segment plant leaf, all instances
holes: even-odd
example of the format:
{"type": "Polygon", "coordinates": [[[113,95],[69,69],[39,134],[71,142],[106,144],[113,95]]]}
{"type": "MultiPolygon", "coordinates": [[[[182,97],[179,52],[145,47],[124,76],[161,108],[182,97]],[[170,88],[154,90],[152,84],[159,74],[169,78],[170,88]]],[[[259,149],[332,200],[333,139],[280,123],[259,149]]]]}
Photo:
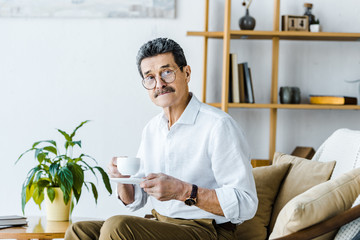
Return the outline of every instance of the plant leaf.
{"type": "Polygon", "coordinates": [[[38,155],[42,152],[42,148],[35,148],[35,156],[34,154],[35,159],[38,159],[38,155]]]}
{"type": "Polygon", "coordinates": [[[94,174],[96,178],[97,178],[97,177],[92,167],[87,163],[83,160],[79,161],[83,163],[87,166],[88,170],[89,170],[94,174]]]}
{"type": "Polygon", "coordinates": [[[33,194],[34,190],[34,185],[32,185],[29,189],[29,186],[28,186],[24,184],[23,183],[22,192],[22,212],[24,213],[26,203],[30,200],[33,194]]]}
{"type": "Polygon", "coordinates": [[[40,168],[39,172],[38,170],[35,175],[33,180],[34,182],[38,182],[42,175],[43,172],[40,168]]]}
{"type": "Polygon", "coordinates": [[[29,149],[21,154],[15,162],[15,164],[21,159],[23,155],[30,151],[34,150],[34,148],[30,148],[32,149],[29,149]]]}
{"type": "Polygon", "coordinates": [[[98,166],[93,167],[98,170],[101,173],[104,184],[107,190],[111,195],[112,193],[112,189],[111,187],[109,178],[105,171],[100,167],[98,166]]]}
{"type": "Polygon", "coordinates": [[[67,204],[70,198],[71,188],[72,190],[73,184],[73,174],[66,166],[59,169],[58,175],[60,179],[60,187],[64,195],[64,203],[67,204]]]}
{"type": "Polygon", "coordinates": [[[47,155],[47,153],[41,152],[37,155],[38,162],[41,164],[45,159],[47,155]]]}
{"type": "Polygon", "coordinates": [[[95,158],[94,158],[90,156],[85,154],[82,154],[78,157],[82,157],[80,158],[85,157],[92,159],[96,164],[98,164],[98,163],[95,158]]]}
{"type": "Polygon", "coordinates": [[[56,155],[57,155],[57,148],[56,148],[52,146],[47,146],[43,148],[43,149],[52,153],[56,155]]]}
{"type": "Polygon", "coordinates": [[[52,187],[48,187],[47,190],[47,194],[48,196],[50,201],[53,202],[55,198],[55,192],[53,188],[52,187]]]}
{"type": "Polygon", "coordinates": [[[74,208],[74,201],[71,202],[70,215],[71,215],[74,208]]]}
{"type": "Polygon", "coordinates": [[[40,210],[41,210],[41,203],[43,202],[44,198],[44,193],[43,189],[41,189],[38,187],[34,187],[33,195],[32,195],[34,202],[38,205],[40,210]]]}
{"type": "Polygon", "coordinates": [[[92,189],[93,194],[95,199],[95,202],[97,205],[98,193],[97,189],[94,183],[90,182],[92,189]]]}
{"type": "Polygon", "coordinates": [[[41,188],[43,189],[49,185],[50,183],[48,179],[44,178],[43,178],[41,179],[37,182],[37,185],[40,190],[41,188]]]}
{"type": "Polygon", "coordinates": [[[85,124],[91,120],[87,120],[82,122],[81,122],[79,126],[77,126],[71,134],[70,138],[72,139],[75,135],[77,130],[83,126],[85,124]]]}
{"type": "Polygon", "coordinates": [[[78,203],[80,198],[82,189],[80,189],[79,193],[78,190],[73,187],[73,192],[77,203],[78,203]]]}
{"type": "Polygon", "coordinates": [[[52,163],[49,168],[49,174],[53,177],[55,178],[59,169],[60,165],[61,164],[56,163],[52,163]]]}
{"type": "Polygon", "coordinates": [[[82,168],[78,165],[74,163],[68,163],[67,166],[72,173],[73,177],[73,189],[74,189],[76,193],[80,193],[81,191],[82,186],[84,182],[84,172],[82,168]]]}
{"type": "Polygon", "coordinates": [[[30,188],[32,184],[35,174],[40,170],[41,170],[41,168],[39,165],[31,169],[28,173],[27,180],[25,184],[25,186],[28,186],[30,188]]]}
{"type": "Polygon", "coordinates": [[[64,131],[59,129],[57,129],[65,138],[67,141],[72,141],[71,137],[64,131]]]}
{"type": "Polygon", "coordinates": [[[81,149],[82,146],[81,145],[81,140],[79,141],[74,141],[72,142],[74,147],[74,145],[78,145],[81,149]]]}
{"type": "Polygon", "coordinates": [[[27,186],[24,184],[23,183],[21,195],[21,200],[22,210],[23,214],[25,214],[24,209],[25,211],[25,207],[27,200],[26,202],[27,196],[26,194],[27,186]]]}
{"type": "Polygon", "coordinates": [[[32,147],[34,149],[38,144],[43,143],[45,142],[50,143],[56,147],[57,146],[55,141],[51,140],[44,140],[36,142],[35,142],[32,147]]]}

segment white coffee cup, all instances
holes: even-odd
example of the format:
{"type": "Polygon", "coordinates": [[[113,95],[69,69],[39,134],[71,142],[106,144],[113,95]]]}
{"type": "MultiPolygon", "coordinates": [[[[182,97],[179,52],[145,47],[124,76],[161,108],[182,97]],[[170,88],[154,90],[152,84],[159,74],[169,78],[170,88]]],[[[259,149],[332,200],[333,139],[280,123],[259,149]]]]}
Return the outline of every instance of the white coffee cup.
{"type": "Polygon", "coordinates": [[[135,157],[121,156],[119,157],[117,157],[117,168],[119,172],[123,175],[135,175],[138,171],[140,167],[140,158],[135,157]]]}

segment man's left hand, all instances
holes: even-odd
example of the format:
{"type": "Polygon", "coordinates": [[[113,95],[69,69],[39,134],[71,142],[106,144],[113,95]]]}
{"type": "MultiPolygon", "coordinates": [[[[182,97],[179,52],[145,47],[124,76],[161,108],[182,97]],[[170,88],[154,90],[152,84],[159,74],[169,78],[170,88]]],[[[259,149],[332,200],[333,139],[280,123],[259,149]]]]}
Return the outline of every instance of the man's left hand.
{"type": "Polygon", "coordinates": [[[140,187],[144,189],[144,191],[158,200],[165,201],[174,199],[178,200],[183,201],[191,194],[192,185],[175,178],[162,173],[154,174],[156,173],[151,173],[146,177],[144,181],[140,183],[140,187]]]}

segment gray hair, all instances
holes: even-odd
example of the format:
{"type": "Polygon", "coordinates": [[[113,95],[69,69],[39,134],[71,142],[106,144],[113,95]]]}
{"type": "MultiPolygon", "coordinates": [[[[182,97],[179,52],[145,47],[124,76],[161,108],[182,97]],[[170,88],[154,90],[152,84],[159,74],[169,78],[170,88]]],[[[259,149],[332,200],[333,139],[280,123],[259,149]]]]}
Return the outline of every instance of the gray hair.
{"type": "Polygon", "coordinates": [[[178,43],[171,39],[165,38],[158,38],[151,40],[146,43],[142,45],[138,52],[136,59],[136,61],[139,73],[140,73],[141,77],[143,77],[140,64],[144,58],[152,57],[157,55],[160,54],[171,52],[173,55],[175,62],[180,68],[181,71],[183,71],[183,67],[188,65],[187,64],[187,63],[183,50],[178,43]]]}

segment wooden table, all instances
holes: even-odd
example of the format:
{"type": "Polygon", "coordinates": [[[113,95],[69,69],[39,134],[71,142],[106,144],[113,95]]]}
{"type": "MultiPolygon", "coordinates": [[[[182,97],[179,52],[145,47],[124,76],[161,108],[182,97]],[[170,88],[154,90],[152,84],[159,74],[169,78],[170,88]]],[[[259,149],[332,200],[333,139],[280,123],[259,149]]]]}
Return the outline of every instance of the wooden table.
{"type": "Polygon", "coordinates": [[[4,229],[0,229],[0,239],[19,239],[23,240],[28,239],[45,239],[64,238],[66,230],[71,223],[84,220],[94,220],[96,219],[74,218],[69,221],[60,222],[56,221],[47,221],[45,216],[41,217],[27,217],[28,222],[28,226],[6,228],[4,229]]]}

